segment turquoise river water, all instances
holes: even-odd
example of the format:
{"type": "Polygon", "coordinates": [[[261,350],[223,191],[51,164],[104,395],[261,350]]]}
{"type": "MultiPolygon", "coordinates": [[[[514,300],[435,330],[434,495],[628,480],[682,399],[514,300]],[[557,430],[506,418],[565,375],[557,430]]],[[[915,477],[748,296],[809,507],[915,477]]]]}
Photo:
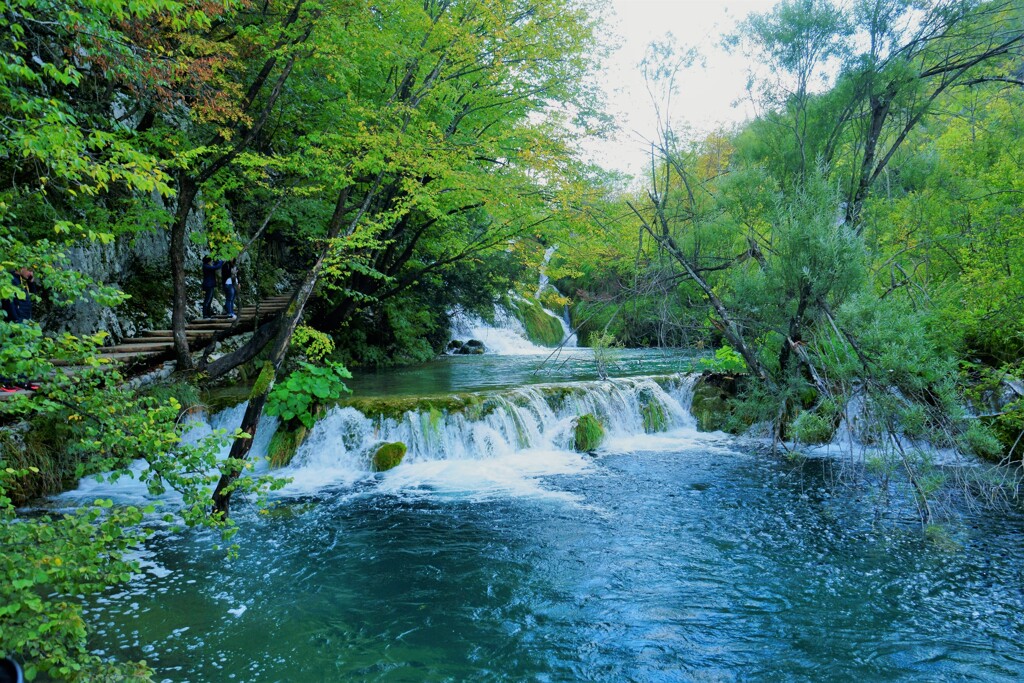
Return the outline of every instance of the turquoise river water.
{"type": "MultiPolygon", "coordinates": [[[[193,532],[157,534],[142,558],[145,571],[127,587],[90,605],[87,613],[99,632],[93,646],[105,655],[146,659],[165,681],[439,681],[1016,681],[1024,678],[1024,518],[1014,513],[963,515],[950,526],[948,542],[928,542],[909,509],[877,506],[869,488],[835,484],[841,462],[824,457],[797,464],[763,454],[726,435],[698,432],[687,410],[692,377],[656,382],[637,376],[602,382],[586,376],[585,350],[573,350],[578,368],[567,362],[558,375],[533,375],[539,356],[500,365],[493,357],[447,359],[412,373],[356,378],[352,385],[366,394],[486,391],[495,408],[489,415],[407,416],[380,424],[347,409],[330,411],[284,474],[293,478],[267,516],[238,505],[240,558],[226,562],[213,537],[193,532]],[[597,413],[608,427],[608,441],[592,456],[567,448],[572,419],[583,411],[597,413]],[[411,445],[407,461],[388,473],[370,473],[365,454],[372,443],[400,438],[411,445]],[[646,434],[641,417],[652,401],[666,414],[665,430],[646,434]]],[[[620,375],[660,374],[687,360],[659,356],[648,366],[639,355],[620,366],[620,375]]],[[[67,499],[100,495],[137,499],[138,489],[86,483],[67,499]]],[[[241,413],[236,407],[212,420],[228,427],[241,413]]],[[[256,440],[264,448],[273,423],[256,440]]]]}

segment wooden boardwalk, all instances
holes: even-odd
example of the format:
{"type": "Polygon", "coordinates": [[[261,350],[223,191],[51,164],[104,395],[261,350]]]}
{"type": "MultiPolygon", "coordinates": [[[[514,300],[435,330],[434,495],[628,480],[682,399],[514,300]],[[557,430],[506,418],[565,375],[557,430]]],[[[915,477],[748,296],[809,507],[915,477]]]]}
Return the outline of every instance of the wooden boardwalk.
{"type": "MultiPolygon", "coordinates": [[[[198,320],[188,323],[186,327],[186,334],[192,350],[201,349],[209,344],[217,333],[227,332],[220,337],[225,338],[253,331],[254,325],[284,310],[291,299],[291,294],[264,298],[256,306],[243,306],[239,308],[237,318],[231,319],[224,316],[198,320]]],[[[98,357],[128,365],[148,363],[173,355],[173,330],[144,330],[136,337],[123,339],[119,345],[104,347],[98,357]]]]}
{"type": "MultiPolygon", "coordinates": [[[[221,315],[213,318],[196,320],[187,324],[186,331],[191,351],[199,350],[209,345],[217,334],[223,339],[254,331],[257,325],[286,309],[293,296],[289,294],[264,298],[253,306],[239,306],[235,320],[221,315]]],[[[128,370],[138,370],[172,358],[174,347],[172,330],[143,330],[136,337],[126,338],[116,345],[101,348],[97,357],[119,365],[128,370]]],[[[15,392],[0,392],[0,400],[16,395],[34,393],[26,389],[15,392]]],[[[75,367],[63,367],[62,371],[74,375],[75,367]]]]}

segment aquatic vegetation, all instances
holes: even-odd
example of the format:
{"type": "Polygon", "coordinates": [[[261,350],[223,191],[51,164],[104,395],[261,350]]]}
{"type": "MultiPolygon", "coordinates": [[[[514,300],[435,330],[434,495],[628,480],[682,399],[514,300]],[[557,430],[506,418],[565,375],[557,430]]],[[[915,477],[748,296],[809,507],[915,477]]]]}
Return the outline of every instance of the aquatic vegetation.
{"type": "Polygon", "coordinates": [[[664,406],[648,391],[644,391],[641,396],[641,413],[643,420],[644,432],[651,433],[665,431],[668,425],[667,417],[664,406]]]}
{"type": "Polygon", "coordinates": [[[287,466],[291,461],[308,434],[308,430],[305,426],[300,424],[292,430],[283,424],[273,435],[267,449],[267,457],[271,467],[279,468],[287,466]]]}

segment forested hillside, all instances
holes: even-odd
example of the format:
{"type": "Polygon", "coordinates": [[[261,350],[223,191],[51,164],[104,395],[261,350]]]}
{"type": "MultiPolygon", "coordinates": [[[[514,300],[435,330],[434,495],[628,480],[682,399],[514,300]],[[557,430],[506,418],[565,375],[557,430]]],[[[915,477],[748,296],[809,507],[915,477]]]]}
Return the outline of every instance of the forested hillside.
{"type": "MultiPolygon", "coordinates": [[[[511,291],[531,293],[548,247],[558,245],[547,271],[571,308],[581,344],[684,347],[717,352],[704,368],[739,380],[722,425],[741,433],[753,427],[777,445],[828,440],[856,407],[863,434],[888,453],[876,465],[909,478],[925,522],[936,481],[925,454],[903,449],[904,434],[1004,463],[1021,461],[1024,444],[1024,5],[1014,1],[789,0],[740,24],[728,41],[755,64],[749,90],[762,115],[744,124],[700,133],[662,115],[647,176],[630,182],[585,162],[578,143],[615,125],[602,111],[600,59],[610,46],[597,0],[323,0],[194,2],[190,0],[7,0],[0,18],[0,264],[6,273],[30,267],[41,289],[30,293],[9,277],[0,278],[0,299],[33,301],[35,321],[0,320],[0,379],[38,383],[38,389],[1,402],[0,471],[0,622],[3,644],[55,680],[149,680],[146,665],[107,661],[89,651],[86,625],[73,597],[128,580],[143,511],[103,503],[75,515],[20,518],[13,506],[94,472],[121,474],[141,458],[151,491],[177,490],[185,502],[174,523],[232,529],[227,514],[232,493],[259,496],[282,484],[275,477],[241,477],[263,409],[298,420],[279,389],[286,379],[303,406],[340,397],[347,368],[422,362],[443,351],[454,305],[485,313],[511,291]],[[247,297],[295,291],[290,307],[219,359],[194,352],[185,324],[199,315],[201,258],[238,260],[247,297]],[[175,331],[176,397],[137,391],[96,354],[118,336],[99,314],[70,325],[68,311],[87,305],[138,328],[165,323],[175,331]],[[255,380],[246,417],[236,433],[181,443],[181,395],[239,374],[255,380]],[[218,464],[215,449],[230,439],[231,458],[218,464]],[[156,245],[156,255],[138,256],[142,243],[156,245]]],[[[642,66],[658,113],[687,98],[673,83],[687,56],[662,44],[642,66]]]]}

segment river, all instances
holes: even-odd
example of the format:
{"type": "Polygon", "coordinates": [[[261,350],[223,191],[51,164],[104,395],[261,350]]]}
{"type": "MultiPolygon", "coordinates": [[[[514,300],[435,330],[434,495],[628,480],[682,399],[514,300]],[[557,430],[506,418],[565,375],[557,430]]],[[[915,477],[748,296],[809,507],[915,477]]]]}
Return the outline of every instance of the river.
{"type": "MultiPolygon", "coordinates": [[[[87,607],[97,651],[110,656],[146,659],[165,681],[821,681],[1020,680],[1024,675],[1024,520],[1020,515],[963,513],[940,542],[927,539],[908,507],[876,502],[869,487],[837,483],[846,464],[826,457],[796,462],[757,453],[741,440],[697,431],[687,409],[691,377],[648,379],[687,365],[685,356],[623,353],[616,381],[590,379],[586,350],[578,349],[573,360],[534,374],[542,356],[449,358],[412,371],[354,378],[354,389],[368,395],[483,392],[492,408],[475,416],[411,414],[378,424],[348,409],[333,409],[282,474],[293,477],[266,515],[237,504],[239,558],[226,562],[208,532],[159,532],[145,550],[142,575],[87,607]],[[591,456],[569,450],[573,416],[584,410],[600,415],[608,430],[608,441],[591,456]],[[364,456],[367,444],[400,437],[411,444],[406,461],[387,473],[370,473],[364,456]],[[666,430],[645,433],[642,401],[656,401],[666,415],[666,430]]],[[[65,500],[108,494],[128,501],[142,494],[123,480],[116,486],[85,483],[65,500]]],[[[214,424],[237,424],[237,407],[216,417],[214,424]]],[[[272,423],[257,438],[257,450],[265,446],[272,423]]]]}

